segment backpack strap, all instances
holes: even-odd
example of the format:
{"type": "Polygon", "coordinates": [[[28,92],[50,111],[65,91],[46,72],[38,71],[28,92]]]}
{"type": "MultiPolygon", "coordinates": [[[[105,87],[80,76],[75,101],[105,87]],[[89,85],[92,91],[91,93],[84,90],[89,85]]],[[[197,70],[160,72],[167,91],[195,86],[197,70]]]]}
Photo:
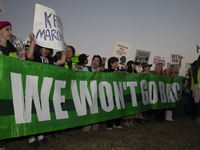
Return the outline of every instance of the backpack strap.
{"type": "Polygon", "coordinates": [[[92,67],[90,66],[86,66],[88,69],[88,71],[92,71],[92,67]]]}

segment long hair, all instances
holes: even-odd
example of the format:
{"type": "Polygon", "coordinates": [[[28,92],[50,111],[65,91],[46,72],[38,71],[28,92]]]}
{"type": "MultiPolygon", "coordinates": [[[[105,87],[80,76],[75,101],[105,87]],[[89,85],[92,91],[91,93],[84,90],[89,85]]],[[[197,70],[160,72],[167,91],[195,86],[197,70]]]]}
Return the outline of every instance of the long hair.
{"type": "Polygon", "coordinates": [[[164,72],[162,68],[162,71],[160,71],[159,66],[161,64],[162,66],[162,63],[158,63],[157,63],[154,69],[155,74],[160,75],[164,75],[164,72]]]}
{"type": "Polygon", "coordinates": [[[62,55],[62,52],[61,51],[57,51],[54,57],[57,59],[61,59],[62,55]]]}
{"type": "Polygon", "coordinates": [[[168,70],[170,69],[166,69],[164,70],[164,74],[167,78],[167,73],[166,75],[167,70],[168,70]]]}
{"type": "MultiPolygon", "coordinates": [[[[35,52],[41,55],[41,51],[42,47],[38,45],[35,47],[35,52]]],[[[53,51],[53,49],[48,48],[50,52],[47,57],[52,57],[53,51]]]]}
{"type": "Polygon", "coordinates": [[[176,73],[175,70],[176,66],[174,65],[170,65],[169,72],[171,74],[175,74],[176,73]]]}
{"type": "Polygon", "coordinates": [[[117,57],[110,57],[108,60],[108,68],[111,69],[112,67],[111,63],[118,62],[119,61],[117,57]]]}
{"type": "Polygon", "coordinates": [[[127,72],[132,73],[132,72],[137,73],[136,69],[134,68],[133,70],[132,65],[132,64],[136,64],[132,61],[128,61],[127,64],[127,68],[128,66],[127,71],[127,72]]]}

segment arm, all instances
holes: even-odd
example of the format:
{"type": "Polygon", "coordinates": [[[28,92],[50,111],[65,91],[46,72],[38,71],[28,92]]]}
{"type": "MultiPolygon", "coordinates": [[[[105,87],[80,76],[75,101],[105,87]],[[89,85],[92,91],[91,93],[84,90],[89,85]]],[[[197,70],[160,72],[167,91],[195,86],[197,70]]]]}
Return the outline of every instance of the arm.
{"type": "Polygon", "coordinates": [[[64,41],[64,46],[66,50],[67,46],[67,45],[64,41]]]}
{"type": "Polygon", "coordinates": [[[178,69],[178,72],[180,70],[182,62],[183,57],[181,55],[180,57],[178,69]]]}
{"type": "Polygon", "coordinates": [[[191,74],[193,67],[190,67],[188,70],[188,74],[190,78],[191,76],[191,74]]]}
{"type": "Polygon", "coordinates": [[[66,60],[66,55],[64,51],[63,50],[61,59],[57,60],[56,65],[58,66],[64,64],[66,60]]]}
{"type": "Polygon", "coordinates": [[[27,55],[27,60],[33,60],[34,58],[33,53],[34,55],[35,42],[35,38],[34,40],[35,36],[32,32],[30,35],[29,35],[31,39],[31,43],[29,47],[28,46],[27,55]]]}

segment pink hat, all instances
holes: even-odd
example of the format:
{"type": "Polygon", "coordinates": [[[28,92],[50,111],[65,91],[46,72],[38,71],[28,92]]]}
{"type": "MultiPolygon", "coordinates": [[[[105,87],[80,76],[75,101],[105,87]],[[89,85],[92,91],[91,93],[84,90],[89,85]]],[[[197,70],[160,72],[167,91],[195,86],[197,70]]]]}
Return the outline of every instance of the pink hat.
{"type": "Polygon", "coordinates": [[[1,21],[0,24],[0,29],[6,24],[10,24],[8,25],[12,26],[10,22],[6,21],[1,21]]]}

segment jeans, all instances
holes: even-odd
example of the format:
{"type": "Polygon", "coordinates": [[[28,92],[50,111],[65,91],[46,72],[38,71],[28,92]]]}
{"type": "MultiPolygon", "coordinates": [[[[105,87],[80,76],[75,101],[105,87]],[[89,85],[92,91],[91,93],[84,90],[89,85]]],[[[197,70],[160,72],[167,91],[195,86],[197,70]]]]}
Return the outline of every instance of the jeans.
{"type": "Polygon", "coordinates": [[[5,142],[5,140],[1,140],[0,143],[0,148],[3,148],[3,146],[5,142]]]}
{"type": "Polygon", "coordinates": [[[185,93],[186,101],[185,107],[186,115],[188,116],[192,116],[192,112],[193,102],[191,96],[191,94],[189,93],[185,93]]]}
{"type": "Polygon", "coordinates": [[[200,103],[198,103],[197,110],[197,118],[200,118],[200,103]]]}
{"type": "Polygon", "coordinates": [[[184,117],[184,108],[182,103],[180,106],[173,108],[173,119],[178,120],[179,120],[184,117]]]}
{"type": "Polygon", "coordinates": [[[107,128],[112,128],[114,122],[115,127],[116,126],[120,126],[120,120],[122,119],[119,118],[117,119],[107,121],[107,128]]]}

